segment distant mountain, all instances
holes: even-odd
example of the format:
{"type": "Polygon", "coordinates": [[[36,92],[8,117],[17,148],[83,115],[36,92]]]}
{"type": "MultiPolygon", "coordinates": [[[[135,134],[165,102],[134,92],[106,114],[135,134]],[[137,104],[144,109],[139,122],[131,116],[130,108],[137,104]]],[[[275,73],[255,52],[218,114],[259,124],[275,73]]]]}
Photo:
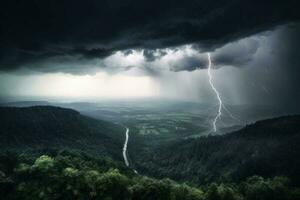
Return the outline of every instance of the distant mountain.
{"type": "Polygon", "coordinates": [[[15,101],[17,102],[13,102],[1,103],[0,106],[5,107],[23,107],[38,106],[49,106],[50,104],[49,102],[45,101],[15,101]]]}
{"type": "Polygon", "coordinates": [[[299,184],[300,180],[300,115],[296,116],[290,116],[260,121],[246,127],[238,131],[228,134],[220,136],[211,136],[194,139],[183,140],[157,149],[152,153],[147,153],[147,151],[139,151],[134,155],[135,165],[139,172],[158,177],[170,177],[176,180],[191,180],[198,183],[207,183],[211,181],[240,181],[252,175],[260,175],[266,177],[271,177],[281,175],[290,177],[293,182],[299,184]]]}
{"type": "Polygon", "coordinates": [[[119,125],[103,121],[93,119],[82,115],[78,112],[70,109],[48,106],[35,106],[33,107],[20,108],[14,107],[0,107],[0,140],[1,150],[18,150],[22,151],[27,150],[33,150],[35,151],[49,149],[64,149],[82,151],[96,155],[100,155],[111,156],[116,159],[121,160],[122,158],[122,147],[125,136],[124,133],[125,129],[119,125]]]}

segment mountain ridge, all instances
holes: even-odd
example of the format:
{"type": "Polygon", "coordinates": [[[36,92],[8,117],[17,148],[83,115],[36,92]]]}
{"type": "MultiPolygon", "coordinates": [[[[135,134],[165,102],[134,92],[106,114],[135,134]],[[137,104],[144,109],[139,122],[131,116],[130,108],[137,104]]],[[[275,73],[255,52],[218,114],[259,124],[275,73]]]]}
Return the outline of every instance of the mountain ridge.
{"type": "Polygon", "coordinates": [[[22,150],[22,148],[35,150],[46,149],[62,149],[67,148],[82,151],[86,151],[90,153],[95,154],[110,156],[118,160],[122,159],[121,153],[122,149],[123,138],[125,138],[122,127],[112,123],[93,119],[82,115],[77,111],[71,109],[49,106],[34,106],[21,108],[11,107],[0,107],[0,119],[1,123],[0,130],[0,142],[2,146],[2,150],[7,149],[18,149],[22,150]]]}
{"type": "Polygon", "coordinates": [[[165,146],[158,148],[150,155],[142,151],[137,155],[132,155],[136,161],[135,166],[140,172],[161,178],[164,177],[170,177],[173,179],[183,181],[191,180],[197,183],[206,183],[212,181],[240,181],[252,175],[260,175],[266,177],[272,177],[276,175],[283,175],[291,177],[292,181],[300,183],[300,163],[297,159],[300,155],[300,149],[299,145],[300,139],[300,115],[294,115],[259,121],[234,132],[222,135],[212,136],[206,136],[194,139],[188,139],[177,141],[165,146]]]}

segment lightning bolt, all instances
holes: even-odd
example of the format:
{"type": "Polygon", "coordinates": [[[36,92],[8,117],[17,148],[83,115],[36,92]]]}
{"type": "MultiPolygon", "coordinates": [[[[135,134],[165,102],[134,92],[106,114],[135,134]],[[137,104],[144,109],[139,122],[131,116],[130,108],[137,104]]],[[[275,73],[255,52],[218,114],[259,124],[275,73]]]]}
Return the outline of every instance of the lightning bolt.
{"type": "Polygon", "coordinates": [[[212,89],[216,95],[217,98],[219,103],[218,107],[218,111],[216,116],[215,117],[213,121],[213,131],[215,132],[217,131],[217,127],[216,124],[219,118],[221,117],[222,113],[222,109],[223,105],[222,100],[219,93],[215,87],[212,81],[211,68],[212,63],[211,60],[210,53],[207,53],[209,63],[207,73],[208,71],[209,83],[212,89]]]}

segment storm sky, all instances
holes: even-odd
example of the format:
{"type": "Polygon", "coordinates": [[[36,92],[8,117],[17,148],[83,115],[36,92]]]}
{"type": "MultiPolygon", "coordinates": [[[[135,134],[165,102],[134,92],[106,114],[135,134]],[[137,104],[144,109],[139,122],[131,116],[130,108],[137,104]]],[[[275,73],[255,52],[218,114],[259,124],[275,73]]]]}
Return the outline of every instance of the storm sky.
{"type": "Polygon", "coordinates": [[[33,0],[24,1],[14,0],[0,1],[0,94],[2,98],[16,96],[20,98],[27,96],[85,98],[107,98],[148,97],[167,98],[200,102],[211,102],[215,98],[208,84],[207,75],[207,52],[211,52],[213,65],[213,81],[227,104],[267,104],[296,107],[300,101],[300,90],[299,86],[300,70],[299,66],[300,58],[300,26],[299,22],[300,16],[296,0],[210,0],[170,1],[154,0],[150,1],[132,0],[45,0],[41,1],[33,0]]]}

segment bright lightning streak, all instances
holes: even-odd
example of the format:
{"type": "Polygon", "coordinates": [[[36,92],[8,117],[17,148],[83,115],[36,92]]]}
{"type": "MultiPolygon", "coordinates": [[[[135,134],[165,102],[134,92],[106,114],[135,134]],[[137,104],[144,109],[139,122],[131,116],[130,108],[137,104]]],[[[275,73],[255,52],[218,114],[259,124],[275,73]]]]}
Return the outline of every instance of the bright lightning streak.
{"type": "Polygon", "coordinates": [[[219,93],[215,87],[212,81],[211,68],[211,64],[212,66],[211,60],[210,53],[207,53],[208,57],[209,64],[208,69],[208,71],[209,83],[212,89],[216,95],[219,102],[218,111],[218,112],[213,121],[213,131],[216,132],[217,130],[217,125],[216,127],[217,120],[221,117],[222,111],[221,113],[222,109],[222,101],[219,93]]]}

